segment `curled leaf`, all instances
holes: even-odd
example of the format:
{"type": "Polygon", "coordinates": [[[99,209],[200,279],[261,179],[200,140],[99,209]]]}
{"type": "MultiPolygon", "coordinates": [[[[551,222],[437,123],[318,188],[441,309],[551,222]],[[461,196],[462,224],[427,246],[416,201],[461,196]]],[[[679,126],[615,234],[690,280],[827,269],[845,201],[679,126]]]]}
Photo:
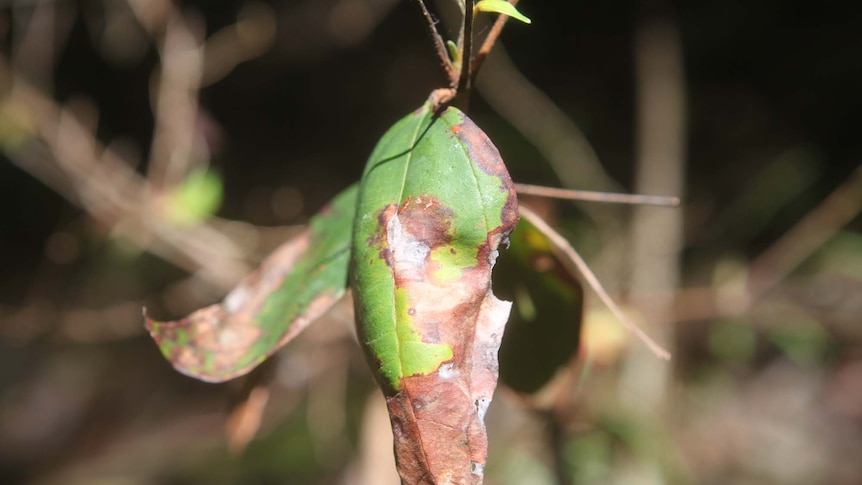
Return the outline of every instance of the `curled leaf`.
{"type": "Polygon", "coordinates": [[[531,24],[531,20],[520,12],[514,5],[504,0],[481,0],[474,6],[474,11],[491,12],[507,15],[527,24],[531,24]]]}
{"type": "Polygon", "coordinates": [[[511,303],[498,300],[491,292],[491,271],[498,254],[498,246],[514,228],[518,219],[517,200],[511,179],[496,148],[480,128],[454,107],[435,114],[432,101],[395,124],[381,139],[370,158],[361,182],[353,239],[352,279],[359,340],[386,396],[395,442],[396,461],[404,484],[481,484],[487,453],[487,439],[483,419],[497,382],[497,354],[511,303]]]}
{"type": "Polygon", "coordinates": [[[352,186],[338,195],[329,206],[312,218],[309,228],[280,247],[264,261],[258,270],[247,277],[225,297],[222,303],[205,307],[177,321],[161,322],[147,318],[145,325],[164,355],[178,371],[204,381],[221,382],[247,373],[303,330],[341,298],[346,290],[350,250],[349,245],[353,215],[355,211],[357,187],[352,186]]]}

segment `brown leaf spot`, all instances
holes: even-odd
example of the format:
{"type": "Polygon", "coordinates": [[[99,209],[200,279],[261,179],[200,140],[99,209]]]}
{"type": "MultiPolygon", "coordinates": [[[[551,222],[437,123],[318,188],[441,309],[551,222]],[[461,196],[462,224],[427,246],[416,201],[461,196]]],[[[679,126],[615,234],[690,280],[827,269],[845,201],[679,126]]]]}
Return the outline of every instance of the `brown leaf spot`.
{"type": "Polygon", "coordinates": [[[416,197],[408,197],[398,210],[398,214],[402,225],[403,231],[407,233],[414,239],[423,242],[431,249],[450,243],[451,239],[450,230],[451,222],[455,215],[452,209],[441,204],[436,198],[429,196],[418,196],[416,197]]]}

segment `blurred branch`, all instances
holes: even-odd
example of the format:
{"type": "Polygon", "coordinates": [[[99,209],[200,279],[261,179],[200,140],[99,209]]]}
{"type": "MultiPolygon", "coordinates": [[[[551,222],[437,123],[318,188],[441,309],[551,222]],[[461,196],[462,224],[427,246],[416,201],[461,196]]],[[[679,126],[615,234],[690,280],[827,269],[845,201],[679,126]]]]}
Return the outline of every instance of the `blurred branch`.
{"type": "Polygon", "coordinates": [[[57,48],[63,44],[70,31],[74,16],[68,13],[73,7],[66,5],[57,5],[55,1],[35,0],[27,6],[17,2],[12,6],[11,15],[13,39],[11,60],[14,70],[45,91],[52,91],[54,67],[57,61],[57,48]]]}
{"type": "Polygon", "coordinates": [[[862,165],[860,165],[847,180],[810,212],[781,238],[754,260],[750,266],[749,286],[750,300],[756,300],[774,287],[819,247],[827,241],[862,211],[862,165]]]}
{"type": "Polygon", "coordinates": [[[269,5],[262,3],[250,3],[243,6],[238,15],[238,20],[235,24],[225,27],[209,36],[203,48],[204,59],[202,77],[200,81],[201,87],[213,84],[224,77],[240,64],[261,55],[270,48],[275,39],[276,30],[275,13],[269,5]]]}
{"type": "MultiPolygon", "coordinates": [[[[10,158],[23,169],[69,200],[83,208],[96,220],[145,249],[203,278],[221,291],[228,289],[250,269],[245,262],[248,249],[241,247],[224,231],[237,228],[202,224],[180,228],[169,217],[164,204],[171,188],[181,182],[194,165],[208,162],[209,153],[199,125],[198,90],[204,80],[212,82],[231,70],[238,63],[260,54],[271,43],[274,33],[274,13],[267,7],[254,3],[242,9],[237,23],[220,31],[206,43],[202,38],[202,27],[196,27],[167,0],[148,1],[128,0],[129,7],[157,44],[161,55],[160,71],[153,106],[155,123],[148,177],[143,179],[112,147],[104,148],[96,138],[96,112],[86,104],[60,108],[46,93],[21,78],[18,64],[10,68],[0,59],[0,75],[9,83],[2,111],[15,125],[31,131],[45,145],[29,144],[25,150],[9,151],[10,158]]],[[[42,31],[28,28],[17,52],[23,57],[25,45],[53,45],[25,41],[42,31]]]]}
{"type": "Polygon", "coordinates": [[[609,176],[602,166],[597,155],[582,132],[554,102],[522,74],[512,62],[502,45],[498,44],[494,50],[489,53],[483,70],[476,80],[481,95],[496,111],[531,142],[545,158],[560,180],[563,188],[611,191],[620,191],[620,185],[609,176]]]}
{"type": "Polygon", "coordinates": [[[203,278],[223,290],[228,289],[250,269],[243,261],[243,254],[228,237],[207,224],[178,228],[169,218],[149,184],[115,153],[99,144],[94,135],[69,109],[60,107],[52,100],[8,70],[5,63],[0,60],[0,78],[11,79],[11,85],[3,104],[3,114],[13,119],[18,125],[31,127],[35,136],[44,143],[49,153],[9,152],[10,159],[24,170],[46,183],[73,203],[82,207],[95,219],[133,241],[137,245],[203,278]]]}
{"type": "Polygon", "coordinates": [[[174,3],[170,0],[127,0],[131,9],[140,23],[151,35],[155,35],[163,29],[166,24],[169,17],[174,14],[175,10],[174,3]]]}
{"type": "Polygon", "coordinates": [[[353,480],[347,481],[348,485],[398,485],[402,483],[398,474],[394,459],[391,426],[386,404],[382,394],[375,388],[367,397],[362,414],[358,448],[358,457],[354,466],[356,476],[353,480]]]}
{"type": "MultiPolygon", "coordinates": [[[[660,193],[682,195],[684,188],[686,133],[686,97],[681,44],[677,28],[667,16],[642,21],[635,36],[637,104],[637,151],[635,192],[660,193]]],[[[631,303],[643,315],[650,333],[663,345],[673,347],[674,327],[655,323],[673,321],[674,301],[672,290],[678,286],[680,276],[680,251],[683,244],[682,211],[636,206],[631,240],[632,248],[631,303]],[[648,290],[656,288],[669,290],[662,298],[648,290]]],[[[649,415],[662,412],[671,377],[671,367],[657,362],[639,349],[633,349],[626,359],[620,385],[622,394],[627,399],[636,398],[636,411],[649,415]]],[[[654,469],[654,464],[644,464],[649,470],[639,470],[636,474],[644,477],[639,483],[662,483],[660,470],[654,469]]]]}
{"type": "Polygon", "coordinates": [[[154,94],[155,129],[152,142],[151,155],[148,171],[148,178],[152,188],[159,189],[169,188],[180,182],[194,164],[206,161],[207,155],[200,151],[207,151],[197,128],[198,107],[197,95],[201,80],[203,67],[203,47],[200,33],[195,32],[184,17],[175,11],[168,17],[159,47],[161,59],[158,88],[154,94]]]}

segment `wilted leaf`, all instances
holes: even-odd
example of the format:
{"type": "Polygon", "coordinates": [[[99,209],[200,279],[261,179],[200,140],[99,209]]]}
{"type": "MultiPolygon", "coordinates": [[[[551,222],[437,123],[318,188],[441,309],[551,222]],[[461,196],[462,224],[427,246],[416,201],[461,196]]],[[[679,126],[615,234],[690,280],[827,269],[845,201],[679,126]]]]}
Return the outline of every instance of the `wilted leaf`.
{"type": "Polygon", "coordinates": [[[404,484],[481,484],[487,453],[487,439],[483,419],[497,382],[497,353],[511,303],[499,301],[491,292],[491,270],[498,255],[497,248],[518,223],[517,200],[512,182],[497,150],[485,134],[465,115],[453,107],[434,114],[430,103],[393,125],[380,141],[371,156],[362,179],[353,239],[353,287],[360,341],[385,394],[395,439],[396,460],[404,484]]]}
{"type": "Polygon", "coordinates": [[[341,193],[325,208],[311,220],[309,228],[279,248],[265,260],[257,271],[246,278],[226,296],[222,303],[203,308],[178,321],[160,322],[147,318],[146,325],[162,352],[179,372],[205,381],[220,382],[245,374],[294,337],[342,297],[346,289],[350,250],[349,244],[358,188],[352,186],[341,193]]]}
{"type": "Polygon", "coordinates": [[[514,299],[514,311],[509,321],[500,351],[500,380],[516,392],[530,394],[539,391],[553,378],[558,371],[575,357],[579,349],[583,304],[583,289],[575,275],[571,274],[559,260],[546,236],[526,220],[521,220],[517,231],[512,234],[510,254],[498,264],[495,272],[496,288],[501,295],[510,296],[514,299]]]}

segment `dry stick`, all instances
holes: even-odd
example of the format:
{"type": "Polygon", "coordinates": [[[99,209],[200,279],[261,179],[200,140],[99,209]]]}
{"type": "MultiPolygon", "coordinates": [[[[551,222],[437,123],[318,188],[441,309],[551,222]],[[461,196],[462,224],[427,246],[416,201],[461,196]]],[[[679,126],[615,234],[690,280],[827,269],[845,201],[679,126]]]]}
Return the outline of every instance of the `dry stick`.
{"type": "MultiPolygon", "coordinates": [[[[500,35],[509,17],[508,15],[500,14],[489,32],[472,63],[471,71],[471,85],[472,85],[485,59],[492,49],[500,35]]],[[[509,2],[512,6],[516,6],[519,0],[509,0],[509,2]]]]}
{"type": "Polygon", "coordinates": [[[423,0],[415,0],[425,21],[427,30],[433,41],[439,58],[448,76],[451,87],[456,87],[458,79],[458,74],[449,57],[448,51],[442,38],[436,28],[435,23],[423,0]]]}
{"type": "Polygon", "coordinates": [[[681,200],[677,197],[657,196],[590,191],[556,188],[526,184],[515,183],[515,189],[519,194],[532,195],[551,198],[609,203],[613,203],[675,207],[679,206],[681,200]]]}
{"type": "Polygon", "coordinates": [[[598,279],[583,259],[564,237],[557,232],[543,220],[540,216],[522,204],[519,209],[521,215],[532,224],[551,241],[554,248],[564,263],[568,262],[574,265],[576,269],[582,276],[604,304],[608,307],[617,319],[632,333],[636,336],[658,357],[669,360],[671,355],[648,336],[633,322],[627,317],[608,294],[598,279]]]}

